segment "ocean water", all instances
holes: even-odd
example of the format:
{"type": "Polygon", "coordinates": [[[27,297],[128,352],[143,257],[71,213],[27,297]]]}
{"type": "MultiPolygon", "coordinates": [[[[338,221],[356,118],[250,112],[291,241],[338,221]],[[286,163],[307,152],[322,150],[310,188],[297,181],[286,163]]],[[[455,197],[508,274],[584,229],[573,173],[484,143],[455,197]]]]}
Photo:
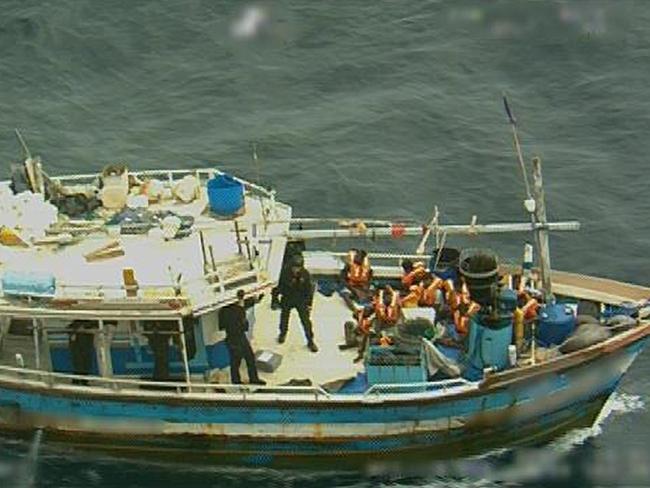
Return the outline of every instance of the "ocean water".
{"type": "MultiPolygon", "coordinates": [[[[33,152],[41,155],[49,173],[97,171],[110,162],[125,161],[133,168],[219,167],[274,188],[299,216],[362,216],[427,221],[435,204],[439,206],[444,222],[469,223],[474,214],[480,223],[523,220],[524,192],[500,95],[506,91],[517,119],[525,158],[542,157],[549,217],[554,220],[576,219],[582,222],[581,232],[551,236],[553,267],[650,285],[649,242],[650,66],[650,5],[643,1],[594,2],[436,2],[361,1],[313,2],[123,1],[99,2],[64,0],[53,2],[4,0],[0,25],[0,151],[3,175],[21,154],[12,129],[19,127],[33,152]],[[257,144],[258,165],[251,160],[251,143],[257,144]]],[[[0,441],[0,477],[17,486],[248,486],[256,483],[266,486],[489,486],[502,478],[532,486],[555,468],[558,485],[572,478],[580,486],[649,485],[648,464],[650,356],[646,353],[637,360],[598,426],[575,432],[535,451],[498,451],[450,465],[432,463],[430,472],[369,470],[361,472],[281,471],[267,469],[160,464],[129,461],[51,448],[46,442],[0,441]],[[558,461],[544,473],[525,473],[538,458],[558,455],[558,461]]],[[[524,237],[481,241],[481,245],[499,245],[506,258],[518,258],[524,237]]],[[[412,249],[414,243],[396,243],[397,249],[412,249]]]]}

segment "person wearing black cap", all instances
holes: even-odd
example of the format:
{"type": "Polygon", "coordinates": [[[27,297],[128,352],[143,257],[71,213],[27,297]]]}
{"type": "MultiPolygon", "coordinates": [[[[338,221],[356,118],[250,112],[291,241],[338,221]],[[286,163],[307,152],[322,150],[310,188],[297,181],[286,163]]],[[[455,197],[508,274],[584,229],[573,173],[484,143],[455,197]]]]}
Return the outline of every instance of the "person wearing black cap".
{"type": "Polygon", "coordinates": [[[313,327],[310,316],[311,312],[313,297],[313,286],[310,274],[304,267],[304,258],[300,255],[294,255],[291,260],[290,267],[283,271],[280,277],[278,288],[281,309],[278,341],[281,345],[286,338],[291,310],[295,308],[298,312],[307,342],[307,347],[313,352],[317,352],[318,348],[314,341],[313,327]]]}
{"type": "Polygon", "coordinates": [[[244,299],[244,291],[240,289],[237,293],[237,302],[220,309],[219,314],[219,327],[226,332],[226,343],[228,348],[230,359],[230,371],[232,384],[241,384],[241,379],[239,370],[242,359],[246,362],[250,384],[264,385],[267,383],[259,378],[254,354],[251,346],[246,334],[249,328],[249,323],[246,316],[246,309],[255,303],[255,298],[244,299]]]}

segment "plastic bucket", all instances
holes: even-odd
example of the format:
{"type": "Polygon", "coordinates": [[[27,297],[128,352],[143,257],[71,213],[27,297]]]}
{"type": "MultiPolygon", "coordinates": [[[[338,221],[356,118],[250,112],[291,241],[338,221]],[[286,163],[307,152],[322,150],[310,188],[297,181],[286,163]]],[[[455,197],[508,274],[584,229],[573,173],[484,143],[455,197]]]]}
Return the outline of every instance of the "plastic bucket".
{"type": "Polygon", "coordinates": [[[222,216],[232,216],[238,213],[244,207],[244,189],[243,184],[239,182],[229,175],[221,174],[209,180],[207,184],[207,189],[209,204],[212,211],[216,214],[222,216]]]}
{"type": "Polygon", "coordinates": [[[498,260],[495,254],[490,251],[484,250],[469,249],[462,252],[460,256],[459,271],[464,278],[470,293],[471,299],[482,305],[489,305],[493,303],[495,296],[497,286],[498,274],[498,260]]]}

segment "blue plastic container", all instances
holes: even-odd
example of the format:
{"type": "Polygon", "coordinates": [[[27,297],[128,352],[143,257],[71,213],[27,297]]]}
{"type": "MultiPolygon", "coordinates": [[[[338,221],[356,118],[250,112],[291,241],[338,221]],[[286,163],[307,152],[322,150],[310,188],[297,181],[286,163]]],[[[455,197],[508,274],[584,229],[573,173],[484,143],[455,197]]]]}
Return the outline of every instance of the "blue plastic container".
{"type": "Polygon", "coordinates": [[[498,303],[499,310],[504,313],[510,313],[514,312],[517,307],[517,301],[518,301],[516,292],[513,290],[508,288],[504,288],[501,292],[499,296],[498,303]]]}
{"type": "Polygon", "coordinates": [[[547,347],[560,344],[574,331],[576,324],[576,319],[571,308],[565,304],[555,304],[542,307],[539,312],[538,317],[539,322],[537,328],[537,343],[543,347],[547,347]]]}
{"type": "Polygon", "coordinates": [[[225,174],[220,174],[214,178],[210,179],[207,184],[208,199],[212,212],[220,216],[229,217],[237,214],[244,206],[244,185],[229,175],[225,174]]]}
{"type": "Polygon", "coordinates": [[[468,343],[468,353],[467,355],[469,366],[481,372],[486,368],[491,367],[501,371],[509,366],[509,358],[508,347],[512,342],[513,325],[512,316],[508,314],[501,317],[495,322],[489,322],[484,318],[477,315],[471,318],[470,323],[470,329],[468,343]]]}
{"type": "Polygon", "coordinates": [[[429,263],[429,268],[433,273],[436,276],[444,280],[451,280],[456,284],[458,277],[458,261],[460,253],[457,249],[448,247],[446,247],[441,250],[435,248],[432,253],[432,257],[429,263]],[[440,257],[436,265],[436,259],[440,251],[440,257]]]}
{"type": "MultiPolygon", "coordinates": [[[[365,368],[367,375],[367,381],[368,385],[381,384],[396,384],[417,383],[422,382],[427,380],[426,370],[421,357],[413,364],[370,364],[366,361],[365,368]]],[[[371,346],[369,350],[370,356],[374,358],[381,355],[382,352],[392,350],[390,346],[385,348],[378,346],[371,346]]]]}
{"type": "Polygon", "coordinates": [[[32,272],[20,272],[6,271],[2,277],[2,288],[5,295],[23,296],[52,297],[55,293],[55,278],[52,274],[32,272]]]}

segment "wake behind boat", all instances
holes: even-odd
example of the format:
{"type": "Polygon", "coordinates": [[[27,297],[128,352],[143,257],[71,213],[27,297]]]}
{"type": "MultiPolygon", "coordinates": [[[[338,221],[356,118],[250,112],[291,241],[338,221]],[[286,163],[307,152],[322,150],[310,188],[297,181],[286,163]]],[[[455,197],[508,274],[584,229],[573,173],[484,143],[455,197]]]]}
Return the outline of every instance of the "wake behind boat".
{"type": "MultiPolygon", "coordinates": [[[[532,186],[525,178],[528,223],[447,225],[440,222],[438,211],[424,227],[373,219],[297,219],[272,191],[213,169],[131,172],[126,165],[112,165],[99,174],[49,177],[22,141],[27,158],[0,187],[3,227],[0,231],[0,429],[11,434],[42,430],[45,441],[62,441],[105,449],[133,450],[162,456],[180,451],[216,461],[282,462],[301,457],[334,457],[361,461],[405,451],[444,457],[544,438],[575,426],[591,424],[647,341],[650,288],[551,270],[548,232],[578,230],[578,223],[546,221],[540,160],[534,161],[532,186]],[[221,311],[243,298],[256,304],[247,309],[248,336],[254,349],[258,381],[241,371],[251,384],[231,384],[232,347],[228,346],[221,311]],[[292,317],[287,331],[278,331],[280,316],[275,298],[286,274],[295,268],[309,275],[315,288],[304,305],[311,318],[315,348],[292,317]],[[492,250],[452,248],[455,234],[524,233],[533,235],[535,247],[526,244],[521,263],[505,265],[492,250]],[[324,239],[356,240],[355,249],[336,252],[305,249],[324,239]],[[410,255],[390,252],[392,239],[415,239],[418,251],[410,255]],[[361,248],[368,239],[388,241],[386,253],[365,253],[361,248]]],[[[512,122],[521,169],[527,173],[512,122]]]]}

